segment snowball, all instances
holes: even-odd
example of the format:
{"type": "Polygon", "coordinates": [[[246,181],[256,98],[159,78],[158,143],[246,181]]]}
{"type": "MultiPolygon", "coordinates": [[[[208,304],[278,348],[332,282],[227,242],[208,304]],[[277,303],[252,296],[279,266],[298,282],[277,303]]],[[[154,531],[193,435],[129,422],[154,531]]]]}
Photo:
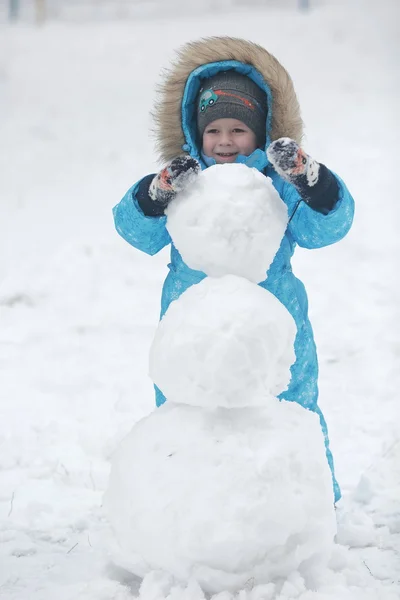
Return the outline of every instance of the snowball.
{"type": "Polygon", "coordinates": [[[270,180],[257,170],[241,164],[225,164],[210,167],[199,174],[194,183],[176,197],[167,208],[167,228],[176,247],[189,267],[204,272],[208,275],[217,277],[227,274],[236,274],[257,283],[265,280],[267,271],[273,260],[283,238],[288,222],[287,208],[270,180]]]}
{"type": "Polygon", "coordinates": [[[331,476],[326,458],[323,437],[317,415],[297,404],[275,400],[265,408],[227,409],[221,408],[214,411],[168,402],[135,425],[113,457],[109,488],[105,497],[105,506],[124,555],[126,567],[131,560],[133,573],[138,562],[148,564],[148,571],[162,569],[179,580],[196,579],[206,592],[241,589],[251,577],[256,585],[287,577],[294,571],[319,567],[329,556],[336,529],[331,476]]]}
{"type": "Polygon", "coordinates": [[[273,294],[246,279],[232,275],[219,278],[207,278],[190,288],[172,303],[159,325],[150,352],[150,376],[168,399],[175,402],[207,407],[225,406],[234,407],[264,404],[269,397],[278,395],[287,388],[290,380],[290,367],[295,360],[294,347],[296,328],[292,316],[273,294]]]}

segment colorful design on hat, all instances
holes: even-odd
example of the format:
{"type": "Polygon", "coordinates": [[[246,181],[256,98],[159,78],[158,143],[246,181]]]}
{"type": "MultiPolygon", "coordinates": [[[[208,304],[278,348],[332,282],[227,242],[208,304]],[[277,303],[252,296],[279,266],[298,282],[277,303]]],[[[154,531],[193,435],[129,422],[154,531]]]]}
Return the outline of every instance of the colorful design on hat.
{"type": "Polygon", "coordinates": [[[216,92],[217,96],[225,96],[234,98],[242,102],[246,106],[252,110],[254,110],[257,108],[262,111],[261,107],[258,106],[242,96],[239,96],[238,94],[219,89],[218,89],[214,91],[216,92]]]}
{"type": "Polygon", "coordinates": [[[218,100],[218,96],[216,95],[212,89],[206,89],[201,95],[199,103],[199,109],[201,112],[205,112],[208,107],[213,105],[218,100]]]}
{"type": "Polygon", "coordinates": [[[253,103],[246,98],[235,93],[226,91],[221,89],[211,90],[213,89],[206,89],[201,95],[199,102],[199,110],[204,113],[208,107],[214,105],[218,100],[219,96],[231,97],[236,99],[243,103],[247,107],[254,111],[256,109],[262,111],[262,109],[257,103],[253,103]]]}

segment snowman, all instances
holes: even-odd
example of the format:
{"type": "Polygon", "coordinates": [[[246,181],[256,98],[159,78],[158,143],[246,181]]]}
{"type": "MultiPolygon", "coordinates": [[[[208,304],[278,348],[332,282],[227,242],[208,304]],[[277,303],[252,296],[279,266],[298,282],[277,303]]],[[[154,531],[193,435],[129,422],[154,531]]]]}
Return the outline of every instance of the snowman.
{"type": "Polygon", "coordinates": [[[206,168],[167,208],[167,228],[185,263],[209,276],[183,293],[170,307],[158,326],[150,352],[150,376],[167,398],[167,402],[135,425],[114,454],[105,505],[123,556],[123,565],[141,577],[154,570],[164,570],[180,581],[196,580],[205,592],[238,591],[250,580],[257,584],[283,580],[296,570],[305,576],[328,560],[336,529],[331,480],[318,415],[292,402],[281,401],[276,397],[289,387],[291,367],[295,360],[294,347],[296,328],[292,316],[274,295],[258,286],[277,253],[288,222],[287,209],[269,179],[256,170],[236,163],[206,168]]]}

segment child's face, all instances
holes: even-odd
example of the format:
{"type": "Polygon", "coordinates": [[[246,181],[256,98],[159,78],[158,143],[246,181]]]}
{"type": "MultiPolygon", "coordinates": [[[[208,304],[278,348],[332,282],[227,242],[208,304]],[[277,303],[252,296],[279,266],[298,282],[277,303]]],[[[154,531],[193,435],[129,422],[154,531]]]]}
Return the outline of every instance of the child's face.
{"type": "Polygon", "coordinates": [[[239,154],[249,156],[257,147],[257,142],[255,133],[246,125],[242,121],[231,118],[221,118],[210,123],[205,129],[203,135],[203,151],[206,156],[214,158],[217,164],[228,163],[234,162],[239,154]]]}

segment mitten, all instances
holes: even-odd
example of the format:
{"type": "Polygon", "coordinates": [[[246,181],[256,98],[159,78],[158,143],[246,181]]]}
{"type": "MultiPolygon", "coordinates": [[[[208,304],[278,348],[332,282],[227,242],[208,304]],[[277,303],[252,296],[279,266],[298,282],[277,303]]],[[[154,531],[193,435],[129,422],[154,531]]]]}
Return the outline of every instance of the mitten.
{"type": "Polygon", "coordinates": [[[267,155],[269,160],[276,172],[289,182],[294,185],[303,201],[305,202],[313,209],[324,214],[329,213],[334,207],[338,199],[339,191],[337,180],[327,167],[313,159],[293,140],[289,138],[280,138],[269,145],[267,151],[267,155]]]}
{"type": "Polygon", "coordinates": [[[177,193],[185,188],[194,178],[200,172],[201,167],[197,160],[189,156],[180,156],[169,162],[152,180],[149,187],[149,196],[155,204],[164,210],[171,200],[175,197],[177,193]]]}
{"type": "Polygon", "coordinates": [[[147,216],[162,216],[168,204],[176,195],[180,191],[185,188],[196,175],[200,172],[201,168],[200,164],[195,159],[185,155],[176,158],[172,160],[157,174],[149,175],[142,179],[136,192],[136,199],[143,213],[147,216]]]}

